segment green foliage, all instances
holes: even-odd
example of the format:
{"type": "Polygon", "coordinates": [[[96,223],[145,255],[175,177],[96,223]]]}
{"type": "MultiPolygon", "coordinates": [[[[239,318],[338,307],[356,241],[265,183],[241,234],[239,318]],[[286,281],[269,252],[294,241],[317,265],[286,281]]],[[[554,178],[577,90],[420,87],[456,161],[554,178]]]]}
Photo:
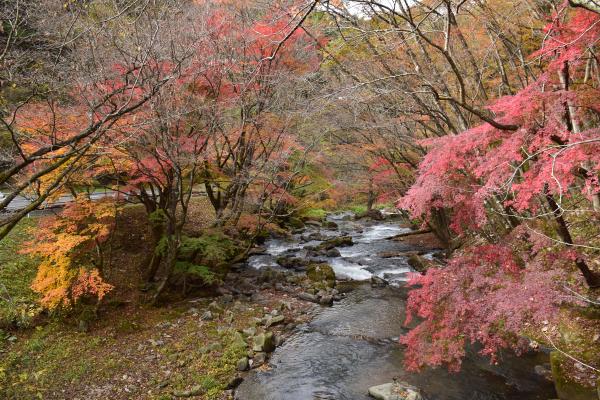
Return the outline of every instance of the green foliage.
{"type": "Polygon", "coordinates": [[[0,326],[16,325],[20,327],[28,326],[40,310],[37,304],[38,297],[30,287],[37,270],[37,263],[33,257],[18,253],[23,243],[30,238],[27,231],[36,224],[34,219],[24,219],[11,231],[7,237],[0,242],[0,326]]]}
{"type": "Polygon", "coordinates": [[[220,233],[206,234],[196,238],[184,236],[182,239],[179,251],[179,258],[185,260],[202,259],[203,262],[212,265],[216,265],[227,261],[236,256],[237,248],[230,238],[220,233]]]}
{"type": "Polygon", "coordinates": [[[162,236],[157,245],[154,251],[156,255],[162,255],[162,256],[166,255],[166,254],[168,247],[168,238],[165,234],[164,236],[162,236]]]}
{"type": "Polygon", "coordinates": [[[158,209],[148,215],[149,222],[154,226],[160,226],[166,223],[167,219],[167,217],[165,213],[162,209],[158,209]]]}
{"type": "Polygon", "coordinates": [[[362,214],[366,212],[367,210],[367,206],[365,205],[352,205],[348,207],[348,210],[352,211],[355,214],[362,214]]]}
{"type": "Polygon", "coordinates": [[[327,213],[324,209],[316,208],[311,208],[309,209],[303,210],[301,213],[301,217],[308,219],[316,219],[320,220],[325,219],[327,213]]]}
{"type": "Polygon", "coordinates": [[[188,275],[202,280],[206,284],[208,285],[220,282],[218,276],[207,267],[202,265],[197,265],[190,262],[184,261],[178,261],[175,266],[175,272],[178,273],[188,275]]]}

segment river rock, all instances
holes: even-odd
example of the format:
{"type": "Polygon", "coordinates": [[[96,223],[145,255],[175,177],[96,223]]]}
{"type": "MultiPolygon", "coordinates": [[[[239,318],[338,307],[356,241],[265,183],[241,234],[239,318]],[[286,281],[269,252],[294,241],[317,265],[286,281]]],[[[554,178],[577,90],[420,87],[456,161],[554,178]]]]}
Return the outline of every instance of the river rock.
{"type": "Polygon", "coordinates": [[[267,356],[265,352],[258,352],[254,355],[253,360],[252,367],[255,368],[262,365],[266,362],[267,358],[267,356]]]}
{"type": "Polygon", "coordinates": [[[309,264],[309,261],[301,258],[290,256],[281,256],[276,259],[277,264],[285,268],[292,269],[299,271],[304,271],[309,264]]]}
{"type": "Polygon", "coordinates": [[[334,287],[336,278],[333,269],[330,265],[323,263],[319,264],[312,264],[308,266],[306,272],[307,276],[311,282],[316,283],[325,282],[328,287],[334,287]]]}
{"type": "Polygon", "coordinates": [[[319,300],[319,304],[323,305],[330,306],[333,304],[334,296],[330,295],[323,295],[319,300]]]}
{"type": "Polygon", "coordinates": [[[385,217],[381,211],[380,210],[372,209],[373,210],[369,210],[362,213],[356,214],[355,219],[359,219],[368,218],[373,219],[371,220],[381,221],[385,219],[385,217]]]}
{"type": "Polygon", "coordinates": [[[422,274],[425,274],[429,266],[427,260],[417,254],[410,254],[408,257],[407,262],[414,270],[422,274]]]}
{"type": "Polygon", "coordinates": [[[248,356],[247,358],[246,356],[239,359],[236,364],[236,369],[239,371],[245,371],[249,369],[249,363],[248,356]]]}
{"type": "Polygon", "coordinates": [[[370,387],[368,390],[370,396],[379,400],[423,400],[422,396],[417,388],[404,382],[395,382],[393,383],[388,383],[381,385],[370,387]]]}
{"type": "Polygon", "coordinates": [[[326,256],[331,258],[340,257],[341,255],[340,251],[336,248],[332,248],[332,249],[327,250],[325,254],[326,256]]]}
{"type": "Polygon", "coordinates": [[[320,302],[319,301],[318,297],[316,295],[305,292],[303,292],[298,295],[298,298],[302,300],[311,302],[316,303],[320,302]]]}
{"type": "Polygon", "coordinates": [[[371,287],[384,287],[388,285],[388,282],[385,280],[377,276],[372,276],[371,279],[371,287]]]}
{"type": "Polygon", "coordinates": [[[323,223],[323,227],[329,230],[337,230],[338,228],[338,224],[332,221],[326,221],[323,223]]]}
{"type": "Polygon", "coordinates": [[[202,314],[201,319],[205,321],[211,321],[213,319],[213,315],[211,311],[209,309],[202,314]]]}
{"type": "Polygon", "coordinates": [[[263,333],[257,335],[252,338],[253,344],[252,350],[255,352],[270,352],[274,350],[275,346],[274,347],[273,332],[267,332],[263,333]]]}
{"type": "Polygon", "coordinates": [[[317,250],[327,250],[331,249],[335,247],[344,247],[351,246],[354,244],[351,236],[341,236],[329,239],[328,239],[314,248],[317,250]]]}
{"type": "Polygon", "coordinates": [[[278,316],[274,316],[267,318],[264,325],[268,328],[272,326],[274,326],[280,324],[284,322],[285,318],[283,315],[276,315],[278,316]]]}

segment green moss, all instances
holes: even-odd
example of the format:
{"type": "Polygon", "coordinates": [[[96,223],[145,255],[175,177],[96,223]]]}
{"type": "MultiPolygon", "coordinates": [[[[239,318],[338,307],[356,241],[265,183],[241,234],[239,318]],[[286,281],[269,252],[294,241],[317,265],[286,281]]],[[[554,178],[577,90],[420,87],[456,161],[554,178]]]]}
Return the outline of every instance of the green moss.
{"type": "Polygon", "coordinates": [[[355,214],[361,214],[366,212],[367,210],[367,206],[365,205],[352,205],[346,208],[350,211],[351,211],[355,214]]]}
{"type": "Polygon", "coordinates": [[[327,213],[324,209],[316,208],[312,208],[304,210],[300,214],[303,219],[312,219],[321,220],[325,219],[327,213]]]}
{"type": "Polygon", "coordinates": [[[551,368],[556,391],[560,400],[598,400],[596,389],[584,386],[567,378],[563,366],[566,360],[559,352],[555,351],[550,354],[551,368]]]}

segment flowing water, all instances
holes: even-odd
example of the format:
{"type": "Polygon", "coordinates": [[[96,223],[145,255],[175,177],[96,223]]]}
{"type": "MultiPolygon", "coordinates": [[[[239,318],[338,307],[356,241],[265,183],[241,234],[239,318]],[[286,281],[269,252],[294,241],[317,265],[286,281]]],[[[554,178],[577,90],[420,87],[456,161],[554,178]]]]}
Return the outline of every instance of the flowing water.
{"type": "MultiPolygon", "coordinates": [[[[340,227],[339,231],[321,232],[328,236],[338,236],[342,233],[352,235],[355,245],[339,249],[342,257],[328,259],[339,279],[367,280],[373,275],[386,279],[391,286],[373,289],[369,283],[357,283],[344,299],[329,308],[321,308],[311,323],[299,327],[287,341],[272,354],[269,371],[253,371],[237,390],[236,400],[309,400],[316,399],[357,400],[368,399],[367,390],[370,386],[390,382],[397,377],[422,389],[428,400],[492,400],[513,399],[518,400],[549,399],[555,397],[553,385],[534,373],[534,365],[546,362],[548,358],[541,353],[518,358],[507,355],[500,366],[491,366],[488,361],[472,354],[467,357],[459,374],[451,374],[443,369],[427,370],[419,374],[408,373],[402,368],[403,349],[398,343],[398,338],[403,332],[405,297],[400,287],[410,269],[404,257],[381,258],[380,253],[422,250],[400,242],[385,239],[407,230],[391,222],[373,222],[359,223],[349,220],[343,214],[332,218],[340,227]]],[[[304,255],[303,245],[319,243],[306,240],[307,233],[297,235],[290,241],[273,240],[267,243],[267,255],[255,256],[249,260],[250,267],[276,266],[276,256],[290,252],[299,257],[304,255]]]]}

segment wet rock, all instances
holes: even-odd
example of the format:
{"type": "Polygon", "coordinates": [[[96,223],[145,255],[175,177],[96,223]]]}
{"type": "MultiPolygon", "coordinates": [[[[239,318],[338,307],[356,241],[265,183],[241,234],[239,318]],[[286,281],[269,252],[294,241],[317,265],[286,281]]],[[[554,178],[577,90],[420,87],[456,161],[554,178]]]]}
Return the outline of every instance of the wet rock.
{"type": "Polygon", "coordinates": [[[241,371],[245,371],[249,369],[249,362],[248,357],[243,357],[239,359],[236,364],[236,370],[241,371]]]}
{"type": "Polygon", "coordinates": [[[374,398],[380,400],[423,400],[422,396],[417,388],[404,382],[395,382],[371,387],[368,390],[369,395],[374,398]]]}
{"type": "Polygon", "coordinates": [[[351,246],[354,244],[351,236],[341,236],[329,239],[328,239],[314,248],[317,250],[327,250],[331,249],[335,247],[344,247],[351,246]]]}
{"type": "Polygon", "coordinates": [[[332,249],[327,250],[325,254],[328,257],[334,258],[336,257],[340,257],[341,255],[340,251],[336,248],[332,248],[332,249]]]}
{"type": "Polygon", "coordinates": [[[414,270],[423,274],[426,272],[429,267],[427,260],[417,254],[412,254],[408,256],[407,262],[414,270]]]}
{"type": "Polygon", "coordinates": [[[262,255],[267,253],[267,248],[263,246],[258,246],[250,249],[248,253],[248,256],[257,255],[262,255]]]}
{"type": "Polygon", "coordinates": [[[276,261],[279,265],[285,268],[292,269],[299,271],[304,271],[308,265],[309,261],[305,259],[300,258],[291,256],[279,256],[276,261]]]}
{"type": "Polygon", "coordinates": [[[267,354],[264,352],[258,352],[254,355],[253,359],[252,368],[255,368],[262,365],[266,362],[267,358],[267,354]]]}
{"type": "Polygon", "coordinates": [[[384,287],[388,285],[388,282],[385,280],[381,278],[376,276],[372,276],[371,279],[371,287],[384,287]]]}
{"type": "Polygon", "coordinates": [[[275,347],[278,347],[282,345],[284,341],[284,338],[280,335],[275,335],[274,339],[274,343],[275,347]]]}
{"type": "Polygon", "coordinates": [[[306,272],[307,276],[311,282],[316,283],[321,282],[325,282],[328,287],[334,287],[336,278],[333,269],[330,265],[322,263],[324,264],[312,264],[308,266],[306,272]]]}
{"type": "Polygon", "coordinates": [[[330,230],[337,230],[338,228],[338,224],[332,221],[326,221],[323,223],[323,227],[330,230]]]}
{"type": "Polygon", "coordinates": [[[253,344],[252,350],[255,352],[269,352],[273,351],[275,347],[274,345],[273,336],[273,332],[262,333],[257,335],[252,338],[253,344]]]}

